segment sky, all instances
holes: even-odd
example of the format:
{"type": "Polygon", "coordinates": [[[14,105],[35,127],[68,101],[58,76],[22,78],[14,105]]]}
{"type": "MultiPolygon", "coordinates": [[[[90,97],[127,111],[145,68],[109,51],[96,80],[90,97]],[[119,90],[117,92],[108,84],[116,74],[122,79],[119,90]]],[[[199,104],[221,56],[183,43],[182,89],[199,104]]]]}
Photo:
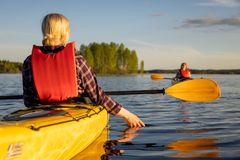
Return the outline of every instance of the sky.
{"type": "Polygon", "coordinates": [[[108,42],[123,43],[127,48],[137,51],[139,62],[144,59],[145,69],[174,69],[178,68],[182,62],[187,62],[192,69],[240,69],[240,0],[117,0],[43,0],[39,1],[35,0],[9,0],[5,1],[1,1],[0,10],[0,59],[22,62],[31,52],[32,44],[41,45],[42,40],[41,25],[43,17],[49,13],[60,13],[64,15],[69,19],[71,30],[70,41],[75,41],[79,50],[81,44],[87,45],[93,42],[108,42]]]}

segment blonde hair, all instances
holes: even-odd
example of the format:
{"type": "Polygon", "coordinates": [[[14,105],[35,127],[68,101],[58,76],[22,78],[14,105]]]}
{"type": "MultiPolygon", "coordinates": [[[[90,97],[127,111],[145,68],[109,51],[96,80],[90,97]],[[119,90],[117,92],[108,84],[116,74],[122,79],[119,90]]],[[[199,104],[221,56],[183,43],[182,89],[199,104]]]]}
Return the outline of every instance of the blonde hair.
{"type": "Polygon", "coordinates": [[[64,45],[64,46],[68,43],[69,37],[70,28],[69,21],[64,15],[56,13],[52,13],[45,16],[42,22],[42,31],[43,37],[42,44],[45,46],[51,46],[64,45]]]}

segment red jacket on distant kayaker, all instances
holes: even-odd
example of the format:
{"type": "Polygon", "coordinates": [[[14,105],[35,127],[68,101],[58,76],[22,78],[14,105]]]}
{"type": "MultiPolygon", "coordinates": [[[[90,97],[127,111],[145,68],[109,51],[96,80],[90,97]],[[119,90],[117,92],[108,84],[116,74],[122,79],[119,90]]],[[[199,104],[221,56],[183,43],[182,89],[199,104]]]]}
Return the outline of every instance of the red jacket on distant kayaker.
{"type": "Polygon", "coordinates": [[[177,73],[175,78],[182,80],[191,78],[191,73],[188,67],[187,63],[182,63],[178,72],[177,73]]]}
{"type": "Polygon", "coordinates": [[[24,62],[23,67],[23,93],[25,105],[29,107],[37,105],[55,102],[61,102],[69,98],[73,98],[77,96],[87,95],[95,104],[104,106],[109,113],[121,117],[132,127],[141,127],[146,126],[139,117],[127,110],[109,96],[105,94],[103,90],[98,86],[96,77],[91,68],[82,56],[75,56],[75,51],[69,46],[74,46],[73,43],[68,43],[70,31],[69,20],[64,16],[57,13],[53,13],[45,16],[42,23],[42,28],[43,40],[42,42],[43,46],[34,46],[33,49],[32,55],[28,56],[24,62]],[[62,89],[68,87],[72,87],[68,89],[66,93],[62,89]],[[58,55],[63,53],[64,57],[58,55]],[[70,84],[65,84],[68,80],[70,84]],[[66,58],[67,53],[70,57],[66,58]],[[71,73],[67,73],[68,70],[71,73]],[[76,81],[77,85],[74,85],[76,81]]]}

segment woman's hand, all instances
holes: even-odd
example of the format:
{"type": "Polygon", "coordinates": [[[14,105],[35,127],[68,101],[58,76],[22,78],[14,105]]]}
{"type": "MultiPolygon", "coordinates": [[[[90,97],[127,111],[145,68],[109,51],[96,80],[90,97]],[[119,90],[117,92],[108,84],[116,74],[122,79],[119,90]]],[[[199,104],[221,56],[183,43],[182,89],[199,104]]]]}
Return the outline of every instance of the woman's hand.
{"type": "Polygon", "coordinates": [[[117,113],[116,117],[117,116],[124,118],[125,122],[128,123],[129,126],[132,127],[144,127],[145,125],[143,121],[136,115],[132,113],[124,108],[120,108],[122,109],[117,113]]]}

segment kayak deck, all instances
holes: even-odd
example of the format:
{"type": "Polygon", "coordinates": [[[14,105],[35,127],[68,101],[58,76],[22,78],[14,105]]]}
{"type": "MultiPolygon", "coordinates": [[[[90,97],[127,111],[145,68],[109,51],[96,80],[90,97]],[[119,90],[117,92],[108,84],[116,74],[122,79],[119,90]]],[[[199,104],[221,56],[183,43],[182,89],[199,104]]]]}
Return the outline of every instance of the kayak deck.
{"type": "Polygon", "coordinates": [[[94,106],[79,104],[65,104],[67,105],[55,106],[43,106],[31,109],[20,110],[5,117],[5,120],[1,121],[0,126],[0,143],[1,147],[0,154],[0,159],[69,159],[86,148],[90,144],[99,136],[107,124],[108,122],[108,115],[105,109],[101,106],[94,106]]]}

